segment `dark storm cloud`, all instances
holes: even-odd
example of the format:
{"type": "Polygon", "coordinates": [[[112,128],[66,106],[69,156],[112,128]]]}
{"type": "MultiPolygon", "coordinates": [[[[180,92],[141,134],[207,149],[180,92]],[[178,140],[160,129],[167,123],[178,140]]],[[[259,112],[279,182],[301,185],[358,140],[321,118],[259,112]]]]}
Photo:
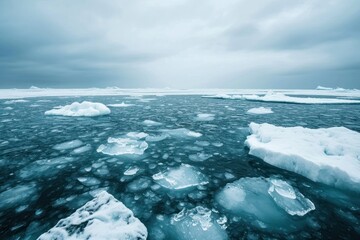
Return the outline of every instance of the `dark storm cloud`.
{"type": "Polygon", "coordinates": [[[353,87],[360,88],[359,74],[360,32],[360,6],[355,0],[341,1],[283,1],[279,0],[267,1],[193,1],[185,0],[163,1],[158,0],[148,1],[19,1],[2,0],[0,4],[0,87],[27,87],[34,85],[41,87],[104,87],[108,86],[131,87],[259,87],[269,88],[273,87],[312,88],[318,85],[353,87]]]}

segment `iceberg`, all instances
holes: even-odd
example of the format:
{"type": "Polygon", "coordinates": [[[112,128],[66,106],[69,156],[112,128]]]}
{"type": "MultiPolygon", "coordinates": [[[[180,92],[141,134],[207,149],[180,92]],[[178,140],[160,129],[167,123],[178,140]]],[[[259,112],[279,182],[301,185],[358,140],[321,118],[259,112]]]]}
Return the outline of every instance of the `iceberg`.
{"type": "Polygon", "coordinates": [[[299,191],[294,189],[290,184],[282,180],[274,178],[242,178],[234,182],[229,183],[216,195],[216,199],[219,205],[231,213],[244,219],[259,228],[279,229],[296,227],[296,220],[291,217],[293,216],[302,216],[315,209],[314,204],[308,199],[303,196],[299,191]]]}
{"type": "Polygon", "coordinates": [[[201,114],[197,114],[197,116],[195,118],[196,121],[213,121],[215,116],[214,114],[200,113],[201,114]]]}
{"type": "Polygon", "coordinates": [[[165,133],[172,137],[179,138],[197,138],[202,136],[202,134],[197,132],[192,131],[185,128],[179,128],[177,129],[164,129],[160,131],[164,133],[165,133]]]}
{"type": "Polygon", "coordinates": [[[243,95],[243,99],[251,101],[275,102],[286,103],[307,104],[359,104],[360,100],[350,100],[346,99],[330,98],[298,97],[296,97],[288,96],[282,93],[275,92],[269,91],[266,95],[262,96],[256,95],[243,95]]]}
{"type": "Polygon", "coordinates": [[[148,144],[144,141],[128,138],[115,138],[111,137],[107,140],[108,144],[103,144],[98,147],[97,152],[100,152],[104,154],[111,155],[124,155],[129,154],[142,155],[147,148],[148,148],[148,144]]]}
{"type": "Polygon", "coordinates": [[[248,114],[268,114],[273,113],[273,112],[271,108],[260,107],[258,108],[252,108],[247,111],[248,114]]]}
{"type": "Polygon", "coordinates": [[[206,176],[200,172],[194,167],[190,165],[185,164],[181,164],[181,166],[177,168],[171,169],[165,172],[166,173],[161,172],[153,175],[152,178],[160,185],[165,188],[175,190],[181,190],[193,187],[200,185],[204,185],[208,183],[208,180],[206,176]]]}
{"type": "Polygon", "coordinates": [[[64,239],[73,240],[98,239],[127,240],[138,240],[147,238],[147,230],[143,223],[132,214],[134,213],[121,202],[105,191],[103,191],[96,195],[94,199],[88,202],[74,213],[68,217],[59,221],[56,225],[47,232],[41,235],[38,240],[64,239]]]}
{"type": "Polygon", "coordinates": [[[265,123],[261,124],[251,123],[250,128],[251,135],[247,137],[245,143],[250,149],[249,154],[253,155],[262,159],[266,162],[277,167],[298,173],[316,182],[320,182],[335,187],[360,192],[360,133],[348,129],[344,127],[339,127],[311,129],[300,127],[280,127],[265,123]]]}
{"type": "Polygon", "coordinates": [[[110,114],[110,109],[103,104],[101,103],[96,103],[85,101],[81,102],[83,103],[75,102],[69,105],[64,106],[60,108],[55,108],[51,110],[45,112],[45,115],[54,115],[69,116],[78,117],[82,116],[87,117],[91,117],[110,114]]]}

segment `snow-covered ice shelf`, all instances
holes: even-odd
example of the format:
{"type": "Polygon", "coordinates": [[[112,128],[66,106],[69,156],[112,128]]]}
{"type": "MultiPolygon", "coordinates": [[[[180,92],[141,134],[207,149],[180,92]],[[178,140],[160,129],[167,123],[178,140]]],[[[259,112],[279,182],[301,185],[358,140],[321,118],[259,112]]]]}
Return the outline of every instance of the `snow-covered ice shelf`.
{"type": "Polygon", "coordinates": [[[74,213],[68,217],[59,221],[54,227],[47,232],[41,235],[37,240],[65,239],[70,240],[100,239],[123,240],[138,240],[147,238],[147,229],[133,214],[133,212],[107,192],[103,191],[97,195],[94,199],[88,202],[74,213]]]}
{"type": "Polygon", "coordinates": [[[301,127],[280,127],[269,124],[260,124],[252,123],[249,125],[251,134],[247,139],[245,143],[250,149],[249,153],[264,160],[266,162],[270,164],[302,175],[314,181],[323,183],[340,188],[349,189],[360,192],[360,133],[348,129],[343,127],[312,129],[301,127]]]}

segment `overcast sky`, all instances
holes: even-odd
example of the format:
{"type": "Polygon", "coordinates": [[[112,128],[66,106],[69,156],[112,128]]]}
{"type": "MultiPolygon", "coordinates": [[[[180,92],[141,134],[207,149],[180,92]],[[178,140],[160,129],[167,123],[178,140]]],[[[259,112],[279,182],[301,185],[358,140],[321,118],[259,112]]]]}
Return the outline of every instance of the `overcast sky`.
{"type": "Polygon", "coordinates": [[[33,85],[40,87],[106,87],[110,86],[127,87],[216,88],[313,88],[319,85],[334,87],[360,88],[360,2],[356,0],[314,0],[310,1],[284,0],[250,0],[180,0],[128,1],[112,0],[86,1],[62,0],[40,1],[0,0],[0,88],[27,88],[33,85]]]}

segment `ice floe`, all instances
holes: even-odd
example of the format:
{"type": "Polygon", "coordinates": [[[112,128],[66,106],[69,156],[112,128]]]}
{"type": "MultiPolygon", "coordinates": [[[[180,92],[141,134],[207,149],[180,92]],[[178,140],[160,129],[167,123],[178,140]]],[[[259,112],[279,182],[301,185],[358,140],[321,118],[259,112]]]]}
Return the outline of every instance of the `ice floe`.
{"type": "Polygon", "coordinates": [[[130,132],[125,135],[130,138],[139,140],[140,139],[146,138],[148,135],[147,133],[141,132],[130,132]]]}
{"type": "Polygon", "coordinates": [[[134,106],[134,104],[130,104],[123,102],[122,103],[116,104],[107,104],[107,106],[112,107],[127,107],[134,106]]]}
{"type": "Polygon", "coordinates": [[[144,125],[149,126],[158,126],[162,125],[162,123],[151,120],[144,120],[143,123],[144,125]]]}
{"type": "Polygon", "coordinates": [[[251,134],[244,143],[250,148],[250,154],[260,158],[270,164],[302,175],[314,181],[323,183],[340,188],[353,190],[360,193],[360,133],[341,127],[311,129],[300,127],[280,127],[269,124],[261,124],[251,123],[250,128],[251,134]]]}
{"type": "Polygon", "coordinates": [[[83,145],[83,142],[77,139],[78,140],[74,140],[58,144],[56,144],[53,148],[53,149],[58,150],[66,150],[70,149],[77,148],[83,145]]]}
{"type": "Polygon", "coordinates": [[[168,189],[176,190],[180,190],[193,187],[195,186],[204,185],[208,183],[208,178],[194,167],[190,165],[184,164],[180,164],[182,165],[177,168],[170,169],[165,172],[161,172],[153,175],[153,179],[160,185],[168,189]]]}
{"type": "Polygon", "coordinates": [[[33,201],[37,200],[38,196],[38,189],[36,184],[34,183],[28,183],[30,184],[26,184],[18,185],[14,187],[8,189],[0,193],[0,210],[3,210],[8,208],[17,207],[25,204],[29,204],[33,201]]]}
{"type": "Polygon", "coordinates": [[[197,114],[197,116],[195,118],[196,121],[213,121],[215,117],[215,115],[213,114],[203,113],[199,113],[201,114],[197,114]]]}
{"type": "Polygon", "coordinates": [[[225,209],[237,216],[241,217],[250,222],[257,227],[261,228],[278,229],[287,228],[296,223],[292,221],[291,215],[302,216],[315,209],[314,204],[308,199],[303,196],[299,191],[294,189],[291,185],[286,182],[279,179],[251,178],[242,178],[234,182],[228,183],[216,196],[217,202],[225,209]]]}
{"type": "Polygon", "coordinates": [[[81,102],[83,103],[75,102],[69,105],[64,106],[58,109],[53,109],[45,112],[45,115],[53,115],[70,116],[77,117],[82,116],[87,117],[91,117],[110,114],[110,109],[103,104],[101,103],[96,103],[85,101],[81,102]]]}
{"type": "Polygon", "coordinates": [[[247,111],[247,113],[252,114],[268,114],[273,113],[273,112],[271,108],[259,107],[257,108],[252,108],[247,111]]]}
{"type": "Polygon", "coordinates": [[[144,152],[148,147],[148,146],[147,142],[129,138],[115,138],[111,137],[107,139],[107,144],[102,144],[98,147],[97,152],[100,152],[104,154],[111,155],[124,155],[129,154],[142,155],[144,152]]]}
{"type": "Polygon", "coordinates": [[[204,161],[212,157],[212,155],[210,154],[206,154],[208,153],[200,152],[202,153],[193,154],[189,155],[189,158],[191,161],[200,162],[204,161]]]}
{"type": "Polygon", "coordinates": [[[197,132],[192,131],[185,128],[179,128],[177,129],[164,129],[160,131],[164,133],[165,133],[172,137],[179,138],[197,138],[202,136],[202,134],[197,132]]]}
{"type": "Polygon", "coordinates": [[[68,217],[59,221],[56,225],[47,232],[43,234],[38,238],[39,240],[62,239],[82,240],[85,239],[102,239],[125,240],[138,240],[147,238],[147,229],[133,214],[133,212],[107,192],[103,191],[97,195],[94,199],[88,202],[74,213],[68,217]]]}
{"type": "Polygon", "coordinates": [[[79,147],[73,150],[72,153],[73,154],[81,154],[83,153],[91,150],[91,145],[89,144],[84,145],[86,146],[79,147]]]}
{"type": "Polygon", "coordinates": [[[360,103],[360,100],[350,100],[346,99],[330,98],[325,98],[303,97],[296,97],[288,96],[282,93],[269,91],[266,95],[262,96],[254,95],[243,95],[243,98],[247,100],[254,101],[275,102],[287,103],[308,104],[356,104],[360,103]]]}

